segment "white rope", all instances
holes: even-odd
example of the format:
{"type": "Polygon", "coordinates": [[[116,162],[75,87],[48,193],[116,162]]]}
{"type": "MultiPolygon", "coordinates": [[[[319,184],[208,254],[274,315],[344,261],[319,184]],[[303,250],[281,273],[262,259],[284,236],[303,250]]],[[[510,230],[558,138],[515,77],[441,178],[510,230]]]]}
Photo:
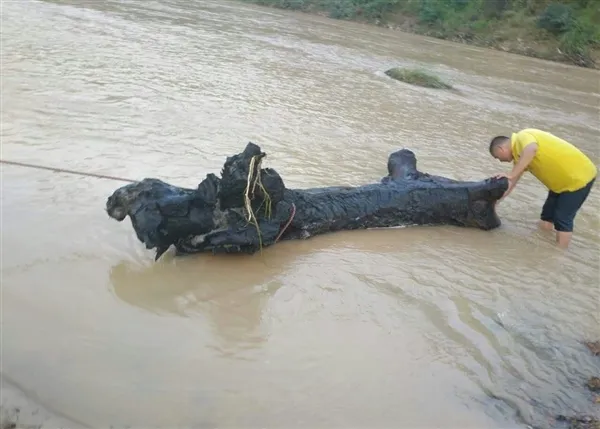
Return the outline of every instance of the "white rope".
{"type": "Polygon", "coordinates": [[[4,160],[0,160],[0,163],[32,168],[52,171],[85,176],[91,177],[102,178],[112,180],[128,182],[136,182],[136,180],[114,176],[98,174],[96,173],[89,173],[81,172],[73,170],[58,168],[44,166],[13,161],[4,160]]]}

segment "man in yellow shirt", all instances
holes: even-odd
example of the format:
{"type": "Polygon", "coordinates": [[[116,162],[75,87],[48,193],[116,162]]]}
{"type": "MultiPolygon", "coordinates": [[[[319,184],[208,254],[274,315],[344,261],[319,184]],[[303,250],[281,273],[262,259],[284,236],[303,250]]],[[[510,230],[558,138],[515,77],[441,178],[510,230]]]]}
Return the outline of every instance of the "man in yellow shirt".
{"type": "Polygon", "coordinates": [[[502,162],[513,162],[514,166],[510,173],[497,175],[496,177],[507,177],[509,181],[509,187],[502,198],[510,194],[525,171],[529,171],[548,188],[549,192],[541,213],[540,225],[543,229],[551,230],[553,226],[556,231],[556,241],[562,248],[567,248],[572,237],[574,218],[590,192],[597,174],[597,169],[593,162],[580,150],[566,141],[550,133],[535,129],[525,129],[513,134],[510,138],[505,136],[497,136],[491,140],[489,148],[491,155],[502,162]]]}

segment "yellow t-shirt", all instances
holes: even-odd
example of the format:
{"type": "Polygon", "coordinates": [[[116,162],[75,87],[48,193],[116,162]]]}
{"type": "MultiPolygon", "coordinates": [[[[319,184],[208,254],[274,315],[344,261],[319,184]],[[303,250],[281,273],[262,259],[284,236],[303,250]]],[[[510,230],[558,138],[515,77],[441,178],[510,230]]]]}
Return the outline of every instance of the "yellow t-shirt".
{"type": "Polygon", "coordinates": [[[557,137],[550,133],[535,129],[525,129],[512,134],[511,141],[514,164],[517,163],[525,146],[534,142],[538,144],[538,151],[526,170],[530,172],[537,178],[550,190],[556,193],[578,190],[588,184],[597,174],[597,168],[589,158],[577,148],[568,142],[557,137]]]}

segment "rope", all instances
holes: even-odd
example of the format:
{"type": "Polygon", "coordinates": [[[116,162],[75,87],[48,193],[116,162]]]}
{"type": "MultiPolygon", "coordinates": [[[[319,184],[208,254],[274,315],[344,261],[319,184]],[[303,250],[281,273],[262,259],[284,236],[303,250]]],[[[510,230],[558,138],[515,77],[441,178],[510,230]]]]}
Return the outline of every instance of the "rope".
{"type": "Polygon", "coordinates": [[[296,211],[296,207],[294,203],[292,203],[292,212],[288,221],[281,231],[279,233],[274,242],[275,243],[279,242],[278,241],[289,226],[291,223],[295,215],[296,211]]]}
{"type": "Polygon", "coordinates": [[[133,183],[137,181],[135,180],[114,176],[105,175],[94,173],[86,173],[72,170],[50,167],[31,164],[13,161],[4,160],[0,159],[0,163],[32,168],[52,171],[85,176],[92,177],[102,178],[112,180],[128,182],[133,183]]]}
{"type": "MultiPolygon", "coordinates": [[[[137,181],[134,180],[115,176],[105,175],[94,173],[86,173],[78,171],[66,169],[43,166],[13,161],[4,160],[0,159],[0,163],[45,170],[56,172],[79,175],[106,179],[133,183],[137,181]]],[[[294,218],[296,213],[296,207],[294,203],[292,203],[292,212],[286,224],[281,230],[275,240],[276,244],[290,225],[294,218]]]]}

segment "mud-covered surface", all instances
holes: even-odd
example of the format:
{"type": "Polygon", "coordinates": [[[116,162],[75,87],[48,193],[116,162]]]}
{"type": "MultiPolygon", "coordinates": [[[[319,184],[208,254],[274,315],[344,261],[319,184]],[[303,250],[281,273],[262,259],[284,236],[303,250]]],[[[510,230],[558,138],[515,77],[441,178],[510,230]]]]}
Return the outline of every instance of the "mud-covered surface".
{"type": "MultiPolygon", "coordinates": [[[[592,376],[587,380],[586,386],[591,392],[600,393],[600,376],[592,376]]],[[[600,357],[600,341],[588,341],[584,343],[591,353],[595,356],[600,357]]],[[[600,404],[600,396],[595,396],[595,402],[600,404]]]]}
{"type": "Polygon", "coordinates": [[[600,356],[600,341],[586,341],[585,344],[592,354],[596,356],[600,356]]]}
{"type": "Polygon", "coordinates": [[[34,393],[23,390],[15,384],[7,381],[5,377],[0,378],[1,399],[0,408],[0,429],[78,429],[85,428],[86,426],[46,407],[38,399],[34,393]]]}
{"type": "Polygon", "coordinates": [[[600,392],[600,377],[595,376],[590,378],[586,384],[586,385],[591,391],[596,392],[600,392]]]}
{"type": "Polygon", "coordinates": [[[8,407],[0,406],[0,429],[41,429],[43,425],[39,424],[27,424],[21,422],[21,412],[20,408],[14,407],[8,407]]]}
{"type": "Polygon", "coordinates": [[[388,155],[388,174],[378,183],[354,187],[329,187],[306,189],[287,189],[283,180],[275,170],[261,167],[261,163],[266,154],[255,144],[249,142],[243,152],[227,158],[219,177],[211,173],[194,189],[179,188],[157,179],[148,178],[119,188],[106,200],[106,212],[119,222],[129,216],[138,239],[149,249],[156,249],[156,260],[173,245],[181,255],[208,251],[214,253],[253,253],[280,240],[304,239],[317,235],[335,231],[415,225],[449,225],[490,230],[498,227],[501,223],[495,211],[495,203],[501,198],[508,186],[506,178],[465,182],[418,172],[415,154],[405,148],[388,155]]]}
{"type": "Polygon", "coordinates": [[[3,375],[0,381],[1,396],[2,400],[0,404],[0,429],[81,429],[86,427],[86,425],[70,418],[45,406],[35,393],[27,391],[11,381],[10,382],[3,375]]]}
{"type": "MultiPolygon", "coordinates": [[[[600,429],[600,420],[593,416],[572,416],[558,415],[555,420],[564,427],[566,426],[569,429],[600,429]]],[[[600,377],[593,376],[590,377],[585,385],[591,392],[600,392],[600,377]]],[[[586,341],[584,344],[594,356],[600,356],[600,341],[586,341]]],[[[591,399],[595,402],[600,404],[599,397],[595,396],[591,399]]]]}
{"type": "Polygon", "coordinates": [[[569,429],[600,429],[600,421],[590,416],[574,417],[570,417],[559,415],[556,420],[560,423],[566,424],[569,429]]]}

